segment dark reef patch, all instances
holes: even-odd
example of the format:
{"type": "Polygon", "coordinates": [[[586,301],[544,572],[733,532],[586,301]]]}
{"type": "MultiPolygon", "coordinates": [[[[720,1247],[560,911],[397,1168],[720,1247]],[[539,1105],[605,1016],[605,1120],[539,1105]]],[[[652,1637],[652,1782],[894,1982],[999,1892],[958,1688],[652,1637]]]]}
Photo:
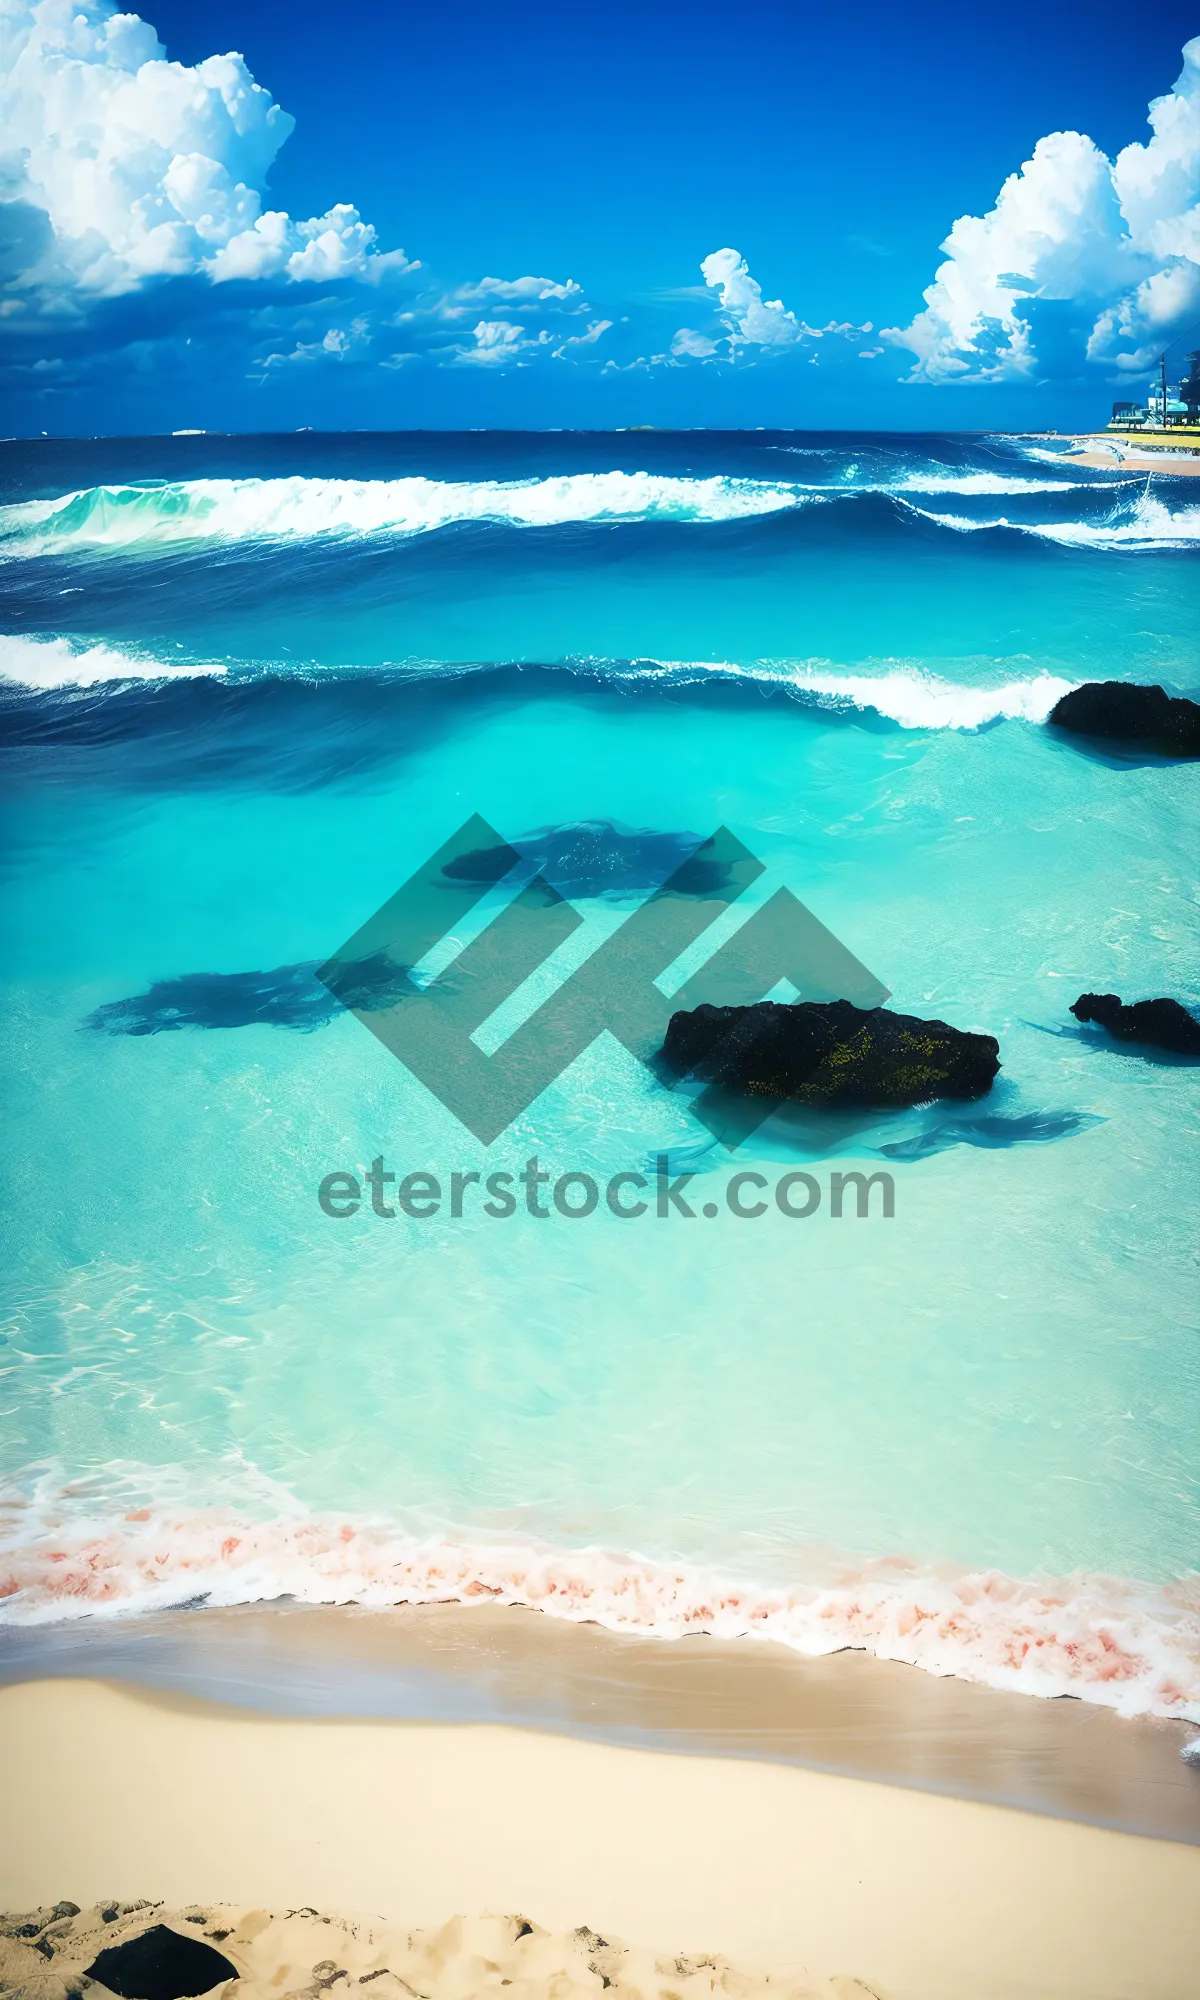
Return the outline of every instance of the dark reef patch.
{"type": "MultiPolygon", "coordinates": [[[[513,839],[511,846],[566,898],[608,898],[617,900],[650,894],[673,876],[673,894],[704,896],[714,894],[728,883],[729,867],[697,853],[707,837],[697,833],[631,829],[609,819],[544,826],[513,839]]],[[[506,851],[482,848],[458,857],[443,870],[449,879],[489,884],[497,878],[497,864],[506,851]]]]}
{"type": "Polygon", "coordinates": [[[155,982],[147,992],[98,1007],[84,1022],[85,1027],[111,1034],[140,1036],[187,1028],[215,1030],[264,1025],[307,1032],[327,1025],[344,1007],[364,1011],[383,1011],[411,991],[406,971],[381,952],[351,963],[332,960],[319,967],[319,961],[307,961],[269,969],[225,974],[198,971],[155,982]]]}
{"type": "Polygon", "coordinates": [[[263,970],[230,974],[190,973],[153,983],[147,992],[98,1007],[83,1025],[109,1034],[146,1035],[184,1028],[227,1029],[262,1023],[305,1031],[325,1025],[338,1010],[337,1001],[317,982],[315,961],[263,970]]]}
{"type": "Polygon", "coordinates": [[[1085,993],[1073,1004],[1070,1011],[1082,1023],[1096,1022],[1119,1041],[1143,1043],[1178,1054],[1200,1057],[1200,1022],[1174,999],[1162,997],[1125,1005],[1117,995],[1085,993]]]}
{"type": "Polygon", "coordinates": [[[890,1159],[909,1162],[927,1158],[960,1144],[989,1149],[1006,1149],[1018,1144],[1051,1142],[1091,1128],[1106,1121],[1096,1114],[1068,1112],[1041,1112],[1009,1116],[987,1115],[971,1119],[955,1119],[943,1121],[907,1139],[881,1145],[873,1150],[890,1159]]]}
{"type": "Polygon", "coordinates": [[[1160,685],[1143,686],[1119,681],[1087,682],[1062,697],[1049,715],[1049,725],[1074,734],[1108,742],[1135,745],[1169,757],[1200,757],[1200,704],[1186,698],[1169,696],[1160,685]]]}
{"type": "Polygon", "coordinates": [[[908,1107],[940,1098],[975,1099],[987,1093],[999,1070],[999,1045],[993,1037],[959,1030],[939,1020],[928,1021],[879,1008],[863,1010],[843,1000],[828,1003],[802,1002],[789,1005],[765,1001],[746,1007],[705,1005],[672,1015],[659,1062],[678,1078],[694,1078],[754,1098],[833,1107],[876,1106],[908,1107]]]}

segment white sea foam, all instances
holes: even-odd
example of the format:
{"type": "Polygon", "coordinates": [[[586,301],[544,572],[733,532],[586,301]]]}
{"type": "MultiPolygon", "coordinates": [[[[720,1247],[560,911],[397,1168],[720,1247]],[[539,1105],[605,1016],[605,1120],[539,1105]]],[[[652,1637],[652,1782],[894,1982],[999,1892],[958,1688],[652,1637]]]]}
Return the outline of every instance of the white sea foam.
{"type": "MultiPolygon", "coordinates": [[[[695,683],[711,677],[729,677],[796,689],[832,703],[876,711],[908,729],[976,729],[999,719],[1043,723],[1059,699],[1078,684],[1044,672],[992,686],[963,685],[911,667],[896,667],[872,674],[839,671],[827,663],[762,662],[754,663],[666,661],[614,662],[592,659],[564,665],[619,679],[671,678],[695,683]]],[[[36,690],[89,686],[109,682],[223,675],[226,663],[202,664],[165,660],[67,639],[0,635],[0,677],[36,690]]],[[[408,666],[415,678],[439,671],[425,661],[408,666]]]]}
{"type": "Polygon", "coordinates": [[[1103,523],[1073,522],[1044,524],[1033,530],[1046,538],[1070,545],[1141,550],[1189,547],[1200,541],[1200,505],[1173,510],[1148,492],[1142,492],[1126,520],[1103,523]]]}
{"type": "Polygon", "coordinates": [[[794,685],[824,696],[875,710],[909,729],[947,728],[968,731],[1001,719],[1043,723],[1059,700],[1077,684],[1045,672],[992,687],[971,687],[943,680],[934,675],[913,670],[894,670],[877,675],[841,674],[805,668],[794,674],[794,685]]]}
{"type": "Polygon", "coordinates": [[[442,1536],[418,1539],[380,1525],[292,1511],[264,1521],[219,1506],[200,1512],[154,1503],[111,1514],[76,1488],[8,1502],[0,1551],[0,1622],[35,1625],[74,1617],[161,1609],[202,1596],[215,1606],[267,1601],[286,1595],[309,1604],[502,1603],[619,1631],[674,1639],[690,1632],[773,1640],[812,1656],[854,1647],[931,1671],[1038,1696],[1073,1695],[1121,1712],[1200,1720],[1200,1586],[1195,1582],[1153,1587],[1095,1575],[1023,1581],[993,1570],[924,1572],[901,1560],[825,1567],[821,1581],[781,1588],[679,1564],[611,1553],[442,1536]]]}
{"type": "MultiPolygon", "coordinates": [[[[915,492],[989,496],[1058,493],[1092,489],[1106,482],[1094,470],[1092,477],[1067,479],[1034,478],[991,471],[956,472],[940,464],[905,472],[899,468],[882,478],[855,478],[859,467],[851,465],[824,482],[806,484],[807,490],[824,494],[844,496],[865,493],[894,493],[915,492]]],[[[773,447],[788,456],[828,458],[832,455],[828,448],[773,447]]],[[[1028,452],[1023,457],[1043,460],[1062,469],[1072,469],[1060,454],[1028,452]]]]}
{"type": "Polygon", "coordinates": [[[911,474],[880,490],[884,491],[958,494],[965,496],[1008,496],[1076,491],[1095,486],[1097,481],[1061,480],[1023,478],[988,472],[980,472],[957,475],[940,471],[911,474]]]}
{"type": "Polygon", "coordinates": [[[777,482],[722,476],[692,478],[637,472],[580,473],[526,481],[442,481],[416,476],[383,481],[300,477],[227,479],[94,487],[62,496],[0,507],[0,550],[9,557],[105,549],[130,550],[211,542],[231,544],[339,536],[412,536],[470,522],[525,528],[640,522],[718,523],[874,496],[889,497],[939,526],[964,532],[1002,526],[1064,542],[1149,549],[1197,539],[1200,509],[1174,514],[1144,494],[1125,523],[1035,522],[941,514],[920,508],[907,495],[989,498],[1128,489],[1132,476],[1116,468],[1081,481],[932,468],[883,479],[777,482]]]}
{"type": "Polygon", "coordinates": [[[913,511],[936,524],[964,534],[999,529],[1034,535],[1068,546],[1120,550],[1136,553],[1193,547],[1200,539],[1200,507],[1187,507],[1174,511],[1145,490],[1121,519],[1091,522],[1077,521],[1035,523],[1006,517],[974,518],[940,513],[913,507],[913,511]]]}
{"type": "Polygon", "coordinates": [[[613,471],[568,475],[523,482],[476,481],[448,482],[419,477],[361,481],[323,478],[205,479],[151,486],[105,486],[72,493],[57,500],[23,503],[0,509],[0,535],[11,553],[88,546],[123,547],[214,539],[233,541],[328,535],[420,534],[456,523],[489,522],[521,527],[650,520],[717,522],[770,513],[802,504],[806,496],[789,485],[719,476],[695,479],[613,471]]]}
{"type": "Polygon", "coordinates": [[[45,690],[145,679],[172,678],[222,674],[226,669],[219,662],[200,666],[129,653],[106,645],[81,643],[63,637],[35,638],[22,635],[0,635],[0,677],[32,689],[45,690]]]}
{"type": "Polygon", "coordinates": [[[639,672],[700,680],[710,676],[726,676],[792,688],[837,704],[873,710],[909,729],[946,729],[973,730],[1000,719],[1044,723],[1057,702],[1077,684],[1042,670],[1038,674],[989,686],[963,685],[911,666],[890,667],[874,673],[839,671],[827,662],[761,662],[752,664],[659,661],[639,664],[639,672]]]}

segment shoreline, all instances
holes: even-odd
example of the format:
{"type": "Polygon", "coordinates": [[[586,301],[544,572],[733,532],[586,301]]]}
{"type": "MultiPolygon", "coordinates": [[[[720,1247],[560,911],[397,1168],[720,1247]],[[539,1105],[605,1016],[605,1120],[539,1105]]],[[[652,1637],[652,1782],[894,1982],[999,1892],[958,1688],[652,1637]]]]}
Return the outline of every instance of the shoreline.
{"type": "Polygon", "coordinates": [[[288,1513],[259,1519],[235,1507],[137,1506],[97,1518],[92,1501],[79,1508],[66,1493],[13,1502],[0,1555],[0,1627],[26,1629],[84,1618],[280,1603],[382,1612],[445,1605],[542,1611],[553,1620],[598,1626],[617,1635],[779,1643],[808,1659],[853,1650],[999,1690],[1042,1697],[1073,1695],[1126,1716],[1149,1715],[1200,1724],[1200,1574],[1153,1583],[1092,1572],[1019,1578],[998,1569],[915,1563],[899,1556],[861,1559],[811,1550],[801,1579],[764,1583],[708,1565],[505,1536],[412,1535],[385,1522],[288,1513]]]}
{"type": "Polygon", "coordinates": [[[1180,1753],[1197,1736],[1194,1724],[1150,1716],[1125,1717],[1085,1700],[1005,1691],[851,1649],[811,1657],[771,1640],[634,1635],[496,1603],[403,1605],[385,1609],[315,1606],[284,1601],[5,1629],[0,1635],[0,1688],[43,1681],[106,1680],[161,1698],[195,1699],[276,1719],[515,1727],[653,1753],[773,1763],[1200,1846],[1200,1769],[1180,1753]]]}
{"type": "MultiPolygon", "coordinates": [[[[0,1736],[11,1839],[0,1867],[0,1900],[10,1909],[119,1896],[184,1908],[233,1905],[263,1931],[270,1909],[317,1918],[323,1949],[303,1956],[339,1963],[333,1911],[426,1928],[486,1912],[519,1916],[565,1940],[581,1926],[658,1952],[720,1954],[738,1964],[804,1966],[820,1992],[910,2000],[1180,2000],[1200,1955],[1200,1855],[1194,1847],[759,1760],[672,1756],[494,1725],[284,1719],[94,1680],[37,1680],[0,1690],[0,1736]]],[[[701,1968],[700,1991],[711,1993],[716,1972],[701,1968]]],[[[556,1991],[583,1994],[600,1978],[556,1991]]]]}
{"type": "Polygon", "coordinates": [[[1179,444],[1135,441],[1130,437],[1116,436],[1103,432],[1075,433],[1015,433],[1018,437],[1065,442],[1074,447],[1083,446],[1085,450],[1073,449],[1062,453],[1062,461],[1097,469],[1158,472],[1166,472],[1171,476],[1200,476],[1200,440],[1188,439],[1179,444]]]}

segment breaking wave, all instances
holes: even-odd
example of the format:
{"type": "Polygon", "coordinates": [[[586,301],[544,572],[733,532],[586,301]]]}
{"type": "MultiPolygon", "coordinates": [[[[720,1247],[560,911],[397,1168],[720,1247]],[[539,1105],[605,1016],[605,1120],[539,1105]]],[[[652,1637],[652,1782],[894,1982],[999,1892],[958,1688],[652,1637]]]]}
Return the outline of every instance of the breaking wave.
{"type": "Polygon", "coordinates": [[[105,485],[0,507],[0,547],[8,556],[178,547],[203,542],[250,543],[333,537],[410,537],[468,523],[516,528],[556,528],[574,524],[713,523],[744,521],[809,507],[883,500],[949,529],[1012,527],[1060,540],[1098,546],[1161,547],[1196,539],[1200,508],[1176,514],[1142,494],[1128,522],[1028,521],[928,513],[904,496],[941,494],[969,500],[1045,497],[1053,509],[1063,494],[1089,494],[1107,509],[1144,485],[1144,475],[1093,473],[1084,481],[935,467],[876,477],[853,466],[828,480],[774,481],[721,474],[701,477],[612,470],[515,481],[448,481],[419,476],[360,480],[318,477],[226,478],[105,485]]]}
{"type": "Polygon", "coordinates": [[[690,1566],[612,1553],[443,1536],[416,1538],[377,1524],[289,1512],[261,1521],[226,1508],[132,1507],[123,1516],[92,1510],[78,1488],[7,1503],[0,1547],[0,1623],[34,1625],[81,1617],[166,1609],[184,1602],[225,1606],[290,1597],[306,1604],[384,1606],[431,1603],[502,1603],[628,1633],[674,1639],[697,1631],[718,1637],[773,1640],[809,1656],[857,1648],[934,1673],[1043,1697],[1072,1695],[1127,1715],[1148,1714],[1200,1722],[1200,1579],[1154,1587],[1096,1575],[1021,1581],[994,1570],[928,1572],[898,1559],[829,1567],[822,1581],[779,1589],[690,1566]]]}
{"type": "Polygon", "coordinates": [[[714,665],[702,671],[743,675],[781,682],[801,692],[864,710],[874,710],[907,729],[948,729],[973,730],[1002,719],[1044,723],[1057,702],[1077,684],[1046,672],[994,686],[974,687],[945,680],[928,672],[904,668],[873,674],[841,673],[811,665],[774,667],[765,664],[751,669],[714,665]]]}
{"type": "MultiPolygon", "coordinates": [[[[990,686],[967,686],[909,666],[886,667],[877,673],[839,671],[827,662],[762,661],[753,663],[582,659],[554,663],[556,670],[620,682],[638,681],[696,685],[712,679],[735,679],[786,689],[829,705],[876,712],[907,729],[977,729],[997,720],[1044,722],[1059,699],[1078,683],[1044,672],[990,686]]],[[[106,684],[231,674],[231,663],[182,663],[59,638],[41,639],[0,635],[0,677],[34,691],[48,692],[106,684]]],[[[372,672],[416,679],[466,672],[485,673],[504,662],[453,666],[416,662],[379,669],[335,668],[309,670],[332,682],[346,673],[361,677],[372,672]]],[[[267,665],[240,677],[294,676],[295,667],[267,665]]]]}
{"type": "Polygon", "coordinates": [[[98,644],[77,643],[64,637],[34,638],[21,635],[0,635],[0,677],[39,691],[142,680],[157,680],[222,674],[226,668],[220,663],[200,665],[190,662],[174,662],[98,644]]]}
{"type": "Polygon", "coordinates": [[[1031,479],[984,472],[956,475],[948,473],[935,472],[909,475],[891,487],[877,489],[886,491],[959,494],[966,496],[1018,495],[1069,492],[1094,489],[1095,481],[1031,479]]]}
{"type": "Polygon", "coordinates": [[[978,518],[938,513],[918,508],[912,509],[934,524],[961,533],[1003,529],[1034,535],[1066,546],[1137,553],[1190,548],[1200,542],[1200,505],[1174,510],[1145,490],[1144,484],[1134,504],[1112,511],[1107,519],[1092,521],[1035,522],[1012,519],[1005,516],[978,518]]]}
{"type": "Polygon", "coordinates": [[[790,485],[726,476],[691,478],[615,471],[564,475],[536,480],[447,482],[418,476],[369,480],[306,477],[207,479],[159,484],[98,486],[51,500],[25,502],[0,509],[0,539],[27,541],[33,553],[85,545],[120,547],[214,539],[234,541],[332,535],[419,534],[458,523],[479,522],[521,527],[551,527],[570,523],[648,521],[721,522],[797,507],[807,496],[790,485]]]}

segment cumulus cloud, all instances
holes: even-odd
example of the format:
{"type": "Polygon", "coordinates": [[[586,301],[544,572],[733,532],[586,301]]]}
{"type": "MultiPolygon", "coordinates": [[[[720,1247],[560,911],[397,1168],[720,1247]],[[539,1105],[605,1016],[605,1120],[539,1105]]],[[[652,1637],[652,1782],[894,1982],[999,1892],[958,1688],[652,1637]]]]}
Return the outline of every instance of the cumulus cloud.
{"type": "Polygon", "coordinates": [[[473,330],[474,347],[459,347],[451,352],[456,365],[475,365],[496,368],[522,363],[529,351],[548,345],[550,338],[548,331],[543,328],[536,337],[531,337],[525,327],[519,323],[505,320],[479,321],[473,330]]]}
{"type": "Polygon", "coordinates": [[[752,277],[745,258],[733,248],[724,248],[705,257],[700,268],[709,292],[718,294],[718,330],[708,334],[689,327],[679,328],[670,343],[673,358],[708,361],[720,358],[733,359],[754,349],[761,351],[789,349],[804,341],[821,339],[827,334],[841,334],[851,337],[872,331],[869,321],[862,328],[848,322],[831,322],[825,327],[812,327],[783,306],[782,300],[763,300],[761,285],[752,277]]]}
{"type": "Polygon", "coordinates": [[[701,271],[707,286],[719,293],[721,310],[729,330],[730,345],[783,346],[793,344],[802,337],[802,330],[793,313],[784,308],[781,300],[763,301],[761,286],[750,274],[746,260],[736,250],[725,248],[712,253],[702,261],[701,271]]]}
{"type": "Polygon", "coordinates": [[[263,206],[265,177],[295,122],[254,79],[240,54],[214,55],[193,66],[168,61],[151,25],[103,0],[8,0],[0,75],[0,182],[5,198],[10,286],[104,298],[136,291],[155,279],[201,274],[214,281],[276,277],[304,283],[351,277],[364,281],[411,267],[403,252],[380,253],[374,228],[346,203],[303,221],[263,206]]]}
{"type": "Polygon", "coordinates": [[[994,208],[983,217],[961,216],[942,245],[948,256],[924,294],[925,307],[906,328],[885,329],[882,337],[916,356],[909,379],[935,382],[1021,379],[1044,372],[1051,358],[1038,350],[1037,326],[1054,306],[1074,309],[1060,359],[1077,368],[1084,357],[1126,370],[1144,369],[1158,354],[1168,333],[1200,305],[1200,40],[1197,36],[1183,50],[1183,69],[1172,90],[1149,106],[1150,140],[1129,145],[1112,162],[1086,134],[1059,131],[1039,140],[1029,161],[1005,181],[994,208]]]}

